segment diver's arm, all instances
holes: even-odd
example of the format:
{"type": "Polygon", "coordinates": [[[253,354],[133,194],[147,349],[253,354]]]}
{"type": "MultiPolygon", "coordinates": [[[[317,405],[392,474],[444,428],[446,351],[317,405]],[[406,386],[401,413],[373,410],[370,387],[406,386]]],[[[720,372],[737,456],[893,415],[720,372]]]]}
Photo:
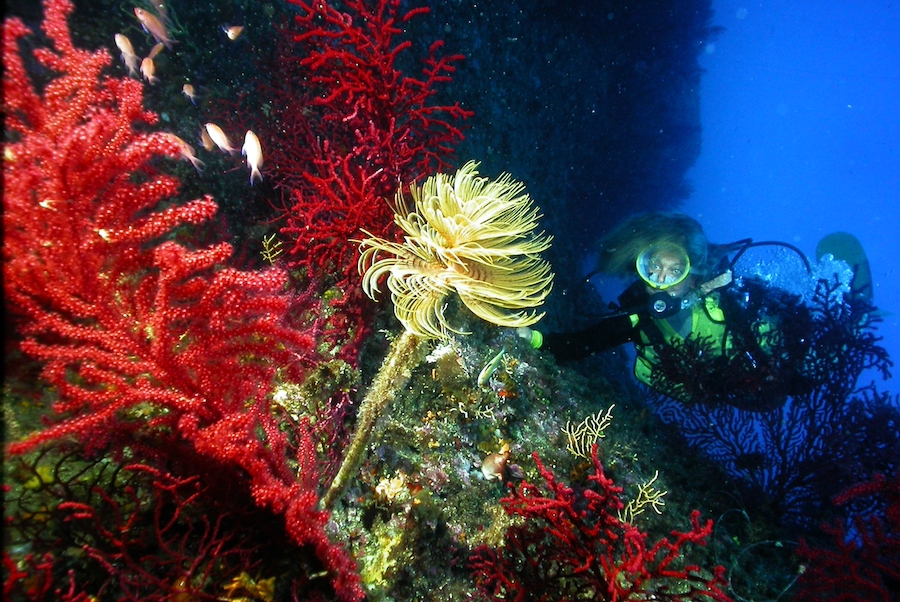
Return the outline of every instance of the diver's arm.
{"type": "Polygon", "coordinates": [[[585,330],[569,333],[549,333],[543,334],[536,331],[520,334],[530,339],[533,347],[549,351],[558,359],[564,361],[580,359],[595,353],[607,350],[634,340],[637,335],[638,316],[636,314],[620,313],[603,318],[596,324],[585,330]]]}

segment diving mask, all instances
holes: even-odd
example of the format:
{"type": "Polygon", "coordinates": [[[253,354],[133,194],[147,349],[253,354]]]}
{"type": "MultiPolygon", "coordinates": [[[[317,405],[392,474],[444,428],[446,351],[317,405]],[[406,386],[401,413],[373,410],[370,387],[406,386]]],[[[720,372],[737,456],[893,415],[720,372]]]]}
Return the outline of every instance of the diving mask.
{"type": "Polygon", "coordinates": [[[690,261],[688,255],[684,249],[678,245],[670,243],[658,243],[648,247],[639,254],[636,261],[636,268],[639,276],[649,286],[658,290],[665,290],[681,283],[687,278],[690,272],[690,261]]]}

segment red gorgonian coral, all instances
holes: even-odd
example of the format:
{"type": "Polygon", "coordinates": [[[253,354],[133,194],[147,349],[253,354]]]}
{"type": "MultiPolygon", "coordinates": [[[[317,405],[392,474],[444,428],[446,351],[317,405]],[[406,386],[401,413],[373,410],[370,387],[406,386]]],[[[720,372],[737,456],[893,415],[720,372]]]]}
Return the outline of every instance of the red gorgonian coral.
{"type": "Polygon", "coordinates": [[[278,56],[272,68],[274,75],[261,91],[270,109],[270,116],[257,126],[267,143],[267,164],[281,196],[282,236],[288,240],[285,262],[319,287],[339,292],[329,297],[329,308],[318,313],[330,316],[323,330],[338,357],[354,365],[360,344],[368,330],[370,305],[360,290],[355,239],[362,237],[361,229],[390,239],[394,213],[390,204],[398,187],[444,168],[457,143],[463,138],[459,123],[471,114],[457,104],[443,105],[433,102],[441,84],[448,82],[461,55],[440,55],[440,40],[429,46],[419,78],[403,71],[413,42],[400,39],[403,24],[429,10],[423,7],[400,13],[401,0],[350,0],[337,7],[326,1],[291,0],[300,10],[282,34],[278,56]]]}
{"type": "Polygon", "coordinates": [[[811,546],[805,541],[801,541],[797,554],[806,561],[805,570],[798,580],[797,601],[837,600],[847,602],[870,602],[895,600],[900,582],[900,471],[891,477],[879,473],[872,479],[849,488],[835,498],[834,503],[840,507],[860,502],[866,509],[859,513],[846,525],[840,522],[825,526],[824,530],[833,538],[833,546],[829,548],[811,546]]]}
{"type": "Polygon", "coordinates": [[[245,482],[256,505],[281,518],[293,543],[314,549],[339,599],[356,600],[363,596],[352,558],[324,534],[328,513],[318,510],[318,470],[314,447],[306,428],[284,429],[279,412],[273,412],[271,395],[276,377],[301,380],[300,361],[313,345],[312,337],[284,321],[292,302],[285,271],[276,268],[252,273],[226,266],[233,249],[224,243],[196,250],[175,241],[184,226],[208,221],[218,208],[209,197],[185,203],[171,201],[180,188],[177,179],[157,172],[162,159],[181,157],[181,145],[171,134],[146,131],[158,118],[142,108],[142,83],[102,75],[112,60],[106,51],[90,52],[73,47],[66,19],[73,5],[67,0],[45,0],[44,30],[53,47],[34,50],[35,59],[53,75],[39,91],[28,74],[18,45],[30,32],[19,19],[8,19],[4,27],[4,108],[8,140],[4,150],[4,286],[7,308],[21,340],[20,349],[43,365],[41,377],[57,396],[46,428],[8,446],[8,454],[23,454],[51,441],[74,437],[90,452],[141,454],[145,438],[172,443],[153,447],[162,457],[185,444],[199,455],[229,468],[245,482]]]}
{"type": "Polygon", "coordinates": [[[600,600],[609,602],[653,596],[676,601],[699,600],[730,601],[722,589],[726,584],[723,567],[718,566],[710,572],[688,563],[684,557],[689,544],[704,545],[712,529],[712,520],[701,523],[698,510],[690,514],[691,529],[685,532],[672,531],[671,536],[650,544],[647,533],[617,518],[624,505],[620,498],[621,490],[604,473],[593,446],[594,473],[587,478],[592,485],[578,491],[559,482],[534,453],[534,459],[550,496],[545,495],[540,487],[526,482],[512,488],[512,495],[501,500],[506,512],[525,520],[507,530],[504,546],[498,549],[482,546],[475,550],[469,562],[478,588],[490,600],[600,600]]]}

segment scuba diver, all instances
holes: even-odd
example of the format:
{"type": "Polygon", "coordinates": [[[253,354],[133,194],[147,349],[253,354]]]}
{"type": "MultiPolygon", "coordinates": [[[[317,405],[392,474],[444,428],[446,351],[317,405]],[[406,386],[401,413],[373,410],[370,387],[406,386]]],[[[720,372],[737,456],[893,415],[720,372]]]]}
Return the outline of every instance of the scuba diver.
{"type": "Polygon", "coordinates": [[[559,361],[575,360],[631,342],[637,350],[633,374],[645,385],[685,403],[725,403],[753,411],[765,411],[781,405],[788,395],[797,394],[811,385],[801,369],[810,348],[810,317],[801,305],[761,283],[748,283],[733,295],[732,268],[739,257],[751,246],[778,244],[797,252],[810,272],[808,261],[798,249],[784,243],[754,243],[748,239],[729,245],[710,245],[699,222],[683,214],[657,212],[631,216],[601,240],[598,272],[638,279],[620,295],[614,312],[583,331],[564,333],[544,333],[528,328],[518,328],[518,335],[538,349],[550,351],[559,361]],[[773,297],[762,301],[747,301],[754,286],[753,297],[773,297]]]}

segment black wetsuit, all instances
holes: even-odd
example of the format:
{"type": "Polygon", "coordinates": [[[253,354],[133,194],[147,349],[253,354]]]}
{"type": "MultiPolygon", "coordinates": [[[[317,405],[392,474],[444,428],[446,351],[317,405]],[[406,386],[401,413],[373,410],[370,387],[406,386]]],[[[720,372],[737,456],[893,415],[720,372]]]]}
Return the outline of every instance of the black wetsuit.
{"type": "Polygon", "coordinates": [[[649,317],[648,307],[650,298],[642,281],[636,281],[618,297],[618,312],[602,318],[595,324],[584,330],[568,333],[544,333],[541,350],[551,351],[557,359],[565,361],[581,359],[595,353],[604,351],[639,339],[640,333],[645,332],[650,340],[661,340],[663,334],[653,324],[651,320],[643,319],[635,326],[632,319],[634,313],[644,317],[649,317]]]}

